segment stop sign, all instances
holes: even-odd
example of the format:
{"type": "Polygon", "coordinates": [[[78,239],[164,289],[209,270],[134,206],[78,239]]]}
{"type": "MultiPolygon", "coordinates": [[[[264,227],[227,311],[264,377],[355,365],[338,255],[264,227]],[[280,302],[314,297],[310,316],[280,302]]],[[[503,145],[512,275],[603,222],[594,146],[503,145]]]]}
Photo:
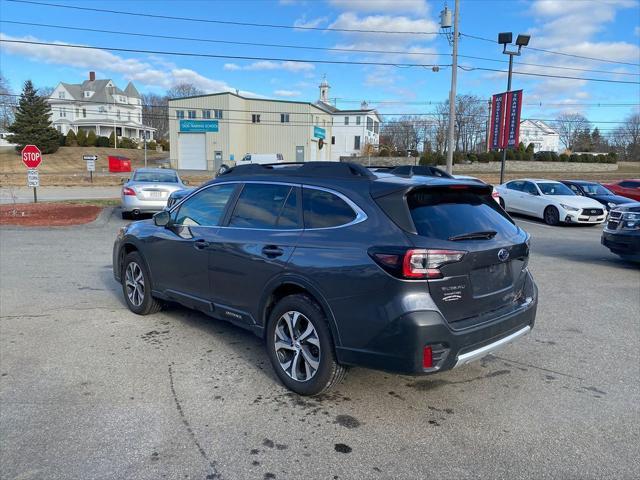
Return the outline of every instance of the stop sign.
{"type": "Polygon", "coordinates": [[[22,159],[23,163],[27,168],[32,169],[36,169],[40,164],[42,160],[41,151],[37,146],[33,145],[26,145],[22,151],[22,159]]]}

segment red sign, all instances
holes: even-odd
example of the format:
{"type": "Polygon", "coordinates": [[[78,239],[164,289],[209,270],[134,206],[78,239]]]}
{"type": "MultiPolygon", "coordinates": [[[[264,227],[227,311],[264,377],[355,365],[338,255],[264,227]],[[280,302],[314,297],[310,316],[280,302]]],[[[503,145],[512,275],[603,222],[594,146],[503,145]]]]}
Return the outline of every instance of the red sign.
{"type": "Polygon", "coordinates": [[[505,127],[503,148],[517,148],[519,144],[519,131],[522,103],[522,90],[508,92],[506,103],[505,127]]]}
{"type": "Polygon", "coordinates": [[[36,169],[40,164],[42,160],[41,150],[35,145],[26,145],[22,151],[22,159],[23,163],[27,168],[32,169],[36,169]]]}
{"type": "Polygon", "coordinates": [[[497,150],[503,147],[504,125],[505,104],[506,98],[506,94],[502,93],[500,94],[493,95],[490,121],[489,144],[490,150],[497,150]]]}

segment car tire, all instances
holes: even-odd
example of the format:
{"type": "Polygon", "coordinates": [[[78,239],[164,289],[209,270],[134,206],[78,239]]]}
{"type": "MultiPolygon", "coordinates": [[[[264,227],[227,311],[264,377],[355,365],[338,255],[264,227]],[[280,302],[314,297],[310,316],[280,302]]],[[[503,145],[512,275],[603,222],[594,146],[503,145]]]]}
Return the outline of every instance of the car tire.
{"type": "Polygon", "coordinates": [[[557,208],[553,206],[548,206],[544,211],[544,220],[546,224],[554,226],[559,224],[560,222],[559,216],[559,212],[557,208]]]}
{"type": "Polygon", "coordinates": [[[337,363],[335,353],[333,340],[326,317],[316,302],[307,294],[295,294],[282,298],[273,309],[269,317],[266,334],[266,345],[269,358],[278,377],[287,388],[301,395],[315,395],[328,391],[342,381],[346,373],[346,367],[337,363]]]}
{"type": "Polygon", "coordinates": [[[152,296],[151,291],[151,277],[142,256],[138,252],[134,251],[127,254],[124,259],[122,268],[121,281],[125,300],[129,309],[134,313],[141,315],[147,315],[156,313],[162,309],[162,303],[152,296]]]}

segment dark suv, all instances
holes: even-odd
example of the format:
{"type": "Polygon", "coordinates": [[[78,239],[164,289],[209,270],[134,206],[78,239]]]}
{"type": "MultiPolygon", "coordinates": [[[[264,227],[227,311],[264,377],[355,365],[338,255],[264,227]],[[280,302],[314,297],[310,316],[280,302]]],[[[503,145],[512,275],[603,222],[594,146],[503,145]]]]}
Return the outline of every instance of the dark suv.
{"type": "Polygon", "coordinates": [[[236,167],[194,191],[168,210],[156,214],[152,220],[133,222],[120,230],[113,249],[114,277],[122,283],[126,303],[133,312],[144,315],[158,311],[164,301],[174,301],[251,330],[266,341],[267,353],[279,378],[289,388],[303,395],[317,394],[340,382],[349,364],[407,374],[428,374],[453,368],[481,357],[529,332],[534,324],[538,291],[528,270],[529,238],[491,198],[491,186],[445,178],[405,177],[373,173],[360,166],[346,163],[311,162],[302,164],[277,166],[251,165],[236,167]]]}

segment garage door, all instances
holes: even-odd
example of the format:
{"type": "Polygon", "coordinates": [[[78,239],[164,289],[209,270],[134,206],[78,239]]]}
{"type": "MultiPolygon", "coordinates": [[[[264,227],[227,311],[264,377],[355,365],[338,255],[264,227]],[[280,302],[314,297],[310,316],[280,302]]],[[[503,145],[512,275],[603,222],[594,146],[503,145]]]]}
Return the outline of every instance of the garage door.
{"type": "Polygon", "coordinates": [[[190,134],[180,133],[178,139],[179,169],[196,170],[207,170],[206,151],[206,135],[203,133],[196,133],[190,134]]]}

